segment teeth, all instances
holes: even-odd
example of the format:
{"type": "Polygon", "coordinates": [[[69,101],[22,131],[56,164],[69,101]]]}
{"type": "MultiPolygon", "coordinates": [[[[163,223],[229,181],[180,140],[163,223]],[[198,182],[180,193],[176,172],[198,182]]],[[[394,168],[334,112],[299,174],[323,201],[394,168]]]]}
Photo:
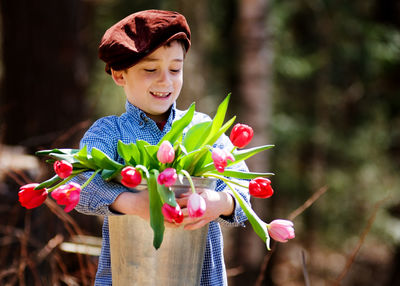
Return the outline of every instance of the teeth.
{"type": "Polygon", "coordinates": [[[151,92],[154,96],[161,97],[165,97],[169,95],[171,93],[167,92],[151,92]]]}

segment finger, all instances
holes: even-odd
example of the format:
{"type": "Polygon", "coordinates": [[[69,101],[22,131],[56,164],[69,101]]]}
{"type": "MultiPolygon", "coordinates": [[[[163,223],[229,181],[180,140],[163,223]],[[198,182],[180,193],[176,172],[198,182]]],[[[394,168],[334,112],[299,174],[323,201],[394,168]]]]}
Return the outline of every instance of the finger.
{"type": "Polygon", "coordinates": [[[183,197],[185,198],[177,198],[176,201],[181,207],[182,209],[182,207],[186,207],[188,199],[188,197],[183,197]]]}
{"type": "Polygon", "coordinates": [[[189,216],[188,209],[186,208],[181,208],[182,213],[184,217],[188,217],[189,216]]]}
{"type": "Polygon", "coordinates": [[[185,216],[183,222],[182,220],[182,225],[189,225],[198,223],[201,219],[202,218],[194,218],[189,216],[185,216]]]}
{"type": "Polygon", "coordinates": [[[188,224],[184,226],[184,229],[187,230],[193,230],[198,229],[202,227],[207,224],[207,221],[205,220],[201,220],[197,222],[192,224],[188,224]]]}
{"type": "Polygon", "coordinates": [[[165,227],[170,228],[177,228],[181,225],[174,223],[170,223],[172,222],[165,221],[164,223],[165,227]]]}
{"type": "Polygon", "coordinates": [[[192,193],[192,191],[190,190],[186,192],[179,195],[178,198],[182,198],[189,197],[192,193]]]}

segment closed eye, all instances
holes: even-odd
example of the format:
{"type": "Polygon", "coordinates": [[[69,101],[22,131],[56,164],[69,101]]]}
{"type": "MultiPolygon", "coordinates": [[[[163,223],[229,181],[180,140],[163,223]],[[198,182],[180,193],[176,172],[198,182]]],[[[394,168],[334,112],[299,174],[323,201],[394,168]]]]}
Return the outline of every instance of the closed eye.
{"type": "Polygon", "coordinates": [[[156,71],[156,69],[143,69],[147,72],[150,72],[151,73],[156,71]]]}

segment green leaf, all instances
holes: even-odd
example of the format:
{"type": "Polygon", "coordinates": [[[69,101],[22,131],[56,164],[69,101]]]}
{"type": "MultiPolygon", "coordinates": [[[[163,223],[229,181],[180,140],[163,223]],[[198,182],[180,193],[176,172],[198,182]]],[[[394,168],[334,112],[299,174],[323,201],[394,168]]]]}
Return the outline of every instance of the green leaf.
{"type": "Polygon", "coordinates": [[[210,151],[211,146],[205,145],[200,149],[191,152],[186,155],[182,156],[180,163],[183,169],[188,171],[190,175],[193,175],[195,169],[197,165],[201,164],[204,159],[210,151]]]}
{"type": "Polygon", "coordinates": [[[73,167],[74,170],[85,169],[87,169],[87,167],[82,164],[76,159],[75,160],[77,161],[72,163],[73,167]]]}
{"type": "Polygon", "coordinates": [[[270,244],[269,246],[270,239],[266,223],[261,220],[248,204],[238,192],[231,186],[227,183],[236,199],[239,203],[240,206],[244,212],[253,229],[256,233],[266,244],[268,250],[270,250],[270,244]]]}
{"type": "Polygon", "coordinates": [[[183,145],[187,151],[188,152],[195,150],[202,146],[206,140],[206,139],[211,131],[212,125],[212,121],[208,121],[206,122],[199,123],[191,127],[186,134],[183,141],[183,145]]]}
{"type": "Polygon", "coordinates": [[[38,190],[40,190],[41,189],[50,187],[62,179],[57,175],[56,175],[51,178],[43,182],[33,189],[38,190]]]}
{"type": "MultiPolygon", "coordinates": [[[[262,151],[272,148],[275,145],[262,145],[264,146],[255,147],[253,148],[240,150],[233,153],[233,155],[235,159],[233,162],[228,160],[228,162],[227,167],[231,166],[247,159],[262,151]]],[[[196,172],[196,176],[200,176],[206,172],[215,171],[215,167],[212,161],[197,171],[196,172]]]]}
{"type": "Polygon", "coordinates": [[[120,174],[120,170],[119,169],[115,170],[113,170],[103,169],[101,173],[101,178],[102,176],[103,180],[109,181],[113,179],[119,174],[120,174]]]}
{"type": "Polygon", "coordinates": [[[137,140],[136,143],[137,148],[140,155],[140,160],[138,160],[141,164],[149,168],[150,170],[149,166],[150,160],[149,155],[145,149],[145,146],[151,145],[149,143],[143,140],[137,140]]]}
{"type": "Polygon", "coordinates": [[[148,145],[144,147],[144,149],[146,152],[148,156],[150,166],[153,168],[159,169],[160,163],[157,158],[157,154],[159,147],[160,146],[154,145],[148,145]]]}
{"type": "Polygon", "coordinates": [[[120,139],[117,144],[117,151],[120,157],[124,159],[125,163],[130,164],[133,166],[140,162],[135,160],[140,160],[140,154],[138,150],[136,145],[132,143],[128,144],[123,143],[120,139]]]}
{"type": "Polygon", "coordinates": [[[157,250],[161,246],[164,232],[165,228],[164,223],[164,217],[161,210],[162,206],[162,202],[159,193],[157,189],[157,181],[156,179],[159,171],[153,170],[154,172],[150,173],[150,176],[148,182],[149,199],[150,207],[150,224],[153,230],[154,235],[153,238],[153,245],[157,250]]]}
{"type": "Polygon", "coordinates": [[[249,180],[259,177],[269,177],[274,175],[274,173],[266,173],[250,172],[242,171],[226,170],[222,173],[218,173],[220,172],[216,171],[217,170],[208,172],[209,173],[217,174],[226,177],[230,177],[240,179],[251,179],[249,180]]]}
{"type": "Polygon", "coordinates": [[[123,165],[113,160],[108,156],[105,154],[100,150],[94,147],[91,151],[91,155],[93,160],[98,168],[96,169],[104,169],[115,170],[119,170],[123,168],[123,165]]]}
{"type": "Polygon", "coordinates": [[[64,160],[72,164],[79,162],[73,156],[73,155],[58,153],[49,153],[51,154],[47,155],[56,160],[64,160]]]}
{"type": "Polygon", "coordinates": [[[218,178],[225,182],[230,189],[240,206],[244,212],[253,229],[256,233],[266,244],[268,250],[270,250],[270,237],[268,231],[267,224],[260,219],[248,203],[244,199],[236,190],[232,185],[230,181],[224,177],[220,175],[213,175],[210,177],[218,178]]]}
{"type": "Polygon", "coordinates": [[[216,114],[213,119],[212,122],[211,132],[210,133],[205,141],[208,144],[213,145],[208,142],[215,136],[215,135],[220,129],[225,119],[225,117],[227,110],[231,94],[230,92],[227,97],[223,100],[223,102],[219,104],[216,114]]]}
{"type": "Polygon", "coordinates": [[[92,156],[89,155],[87,151],[87,145],[85,145],[79,152],[74,155],[75,158],[83,165],[90,169],[95,170],[98,168],[93,160],[92,156]]]}
{"type": "Polygon", "coordinates": [[[234,116],[227,122],[211,137],[206,141],[206,144],[210,145],[214,145],[214,144],[222,135],[223,134],[227,131],[234,122],[236,120],[236,116],[234,116]]]}
{"type": "Polygon", "coordinates": [[[172,125],[171,130],[165,134],[163,138],[159,141],[158,146],[160,146],[162,142],[166,140],[170,142],[173,145],[181,136],[182,138],[183,131],[190,123],[192,120],[194,113],[195,109],[195,105],[193,102],[183,117],[178,120],[174,121],[172,125]]]}
{"type": "Polygon", "coordinates": [[[178,204],[177,203],[175,199],[175,193],[172,191],[167,187],[163,185],[157,184],[157,189],[161,199],[162,203],[166,203],[174,207],[178,204]]]}
{"type": "Polygon", "coordinates": [[[263,151],[274,147],[274,145],[262,145],[264,146],[253,147],[255,148],[245,149],[239,150],[233,153],[235,160],[234,162],[228,161],[228,166],[230,166],[234,164],[247,159],[263,151]]]}
{"type": "Polygon", "coordinates": [[[45,150],[37,151],[35,154],[39,156],[45,156],[51,154],[51,153],[58,154],[73,155],[79,152],[79,149],[53,149],[49,150],[45,150]]]}

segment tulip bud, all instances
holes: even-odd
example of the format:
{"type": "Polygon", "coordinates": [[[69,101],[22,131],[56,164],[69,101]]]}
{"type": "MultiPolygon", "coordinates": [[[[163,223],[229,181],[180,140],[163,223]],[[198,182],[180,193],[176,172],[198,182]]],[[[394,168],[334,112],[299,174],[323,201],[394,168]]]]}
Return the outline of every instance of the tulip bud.
{"type": "Polygon", "coordinates": [[[67,178],[68,177],[72,174],[73,168],[72,164],[65,160],[60,160],[62,161],[56,161],[53,166],[54,170],[59,177],[63,179],[67,178]]]}
{"type": "Polygon", "coordinates": [[[203,197],[200,195],[196,193],[194,193],[190,195],[187,203],[188,212],[190,217],[200,217],[205,213],[206,209],[206,203],[203,197]]]}
{"type": "Polygon", "coordinates": [[[157,153],[157,157],[160,162],[164,164],[168,163],[172,163],[175,157],[175,151],[173,147],[169,141],[163,141],[160,146],[157,153]]]}
{"type": "Polygon", "coordinates": [[[293,239],[295,236],[295,234],[292,221],[287,220],[278,219],[271,222],[271,223],[267,225],[268,231],[271,238],[279,242],[286,242],[290,239],[293,239]]]}
{"type": "Polygon", "coordinates": [[[132,166],[128,166],[124,168],[123,168],[121,172],[122,180],[121,178],[121,183],[125,186],[129,188],[133,188],[137,186],[141,183],[142,179],[140,172],[133,167],[132,166]]]}
{"type": "Polygon", "coordinates": [[[259,177],[250,181],[249,186],[249,191],[250,195],[251,195],[258,198],[267,198],[272,196],[274,192],[271,186],[271,182],[270,180],[266,178],[259,177]]]}
{"type": "Polygon", "coordinates": [[[223,173],[225,168],[227,165],[227,160],[234,161],[235,161],[235,159],[232,154],[228,152],[225,150],[217,148],[214,148],[212,152],[212,157],[214,164],[214,165],[218,172],[223,173]]]}
{"type": "Polygon", "coordinates": [[[175,184],[175,180],[176,181],[178,176],[177,175],[176,170],[173,168],[168,168],[166,169],[158,175],[157,180],[157,181],[160,185],[164,185],[167,187],[169,187],[175,184]]]}
{"type": "Polygon", "coordinates": [[[230,135],[230,139],[234,146],[241,148],[245,147],[251,140],[253,136],[253,130],[250,126],[243,124],[239,124],[238,122],[233,128],[230,135]]]}
{"type": "Polygon", "coordinates": [[[31,183],[20,187],[20,190],[18,194],[21,205],[26,208],[29,209],[35,208],[41,205],[46,199],[48,195],[47,190],[44,188],[39,190],[35,190],[33,189],[39,185],[40,184],[35,183],[31,183]]]}
{"type": "Polygon", "coordinates": [[[56,200],[57,204],[66,206],[64,210],[66,212],[68,212],[75,208],[76,205],[78,204],[81,190],[81,186],[76,183],[72,182],[58,188],[51,192],[52,197],[56,200]]]}
{"type": "Polygon", "coordinates": [[[176,207],[174,207],[166,203],[164,203],[161,210],[166,220],[170,222],[175,222],[179,224],[180,223],[183,221],[183,214],[179,205],[176,205],[176,207]]]}

